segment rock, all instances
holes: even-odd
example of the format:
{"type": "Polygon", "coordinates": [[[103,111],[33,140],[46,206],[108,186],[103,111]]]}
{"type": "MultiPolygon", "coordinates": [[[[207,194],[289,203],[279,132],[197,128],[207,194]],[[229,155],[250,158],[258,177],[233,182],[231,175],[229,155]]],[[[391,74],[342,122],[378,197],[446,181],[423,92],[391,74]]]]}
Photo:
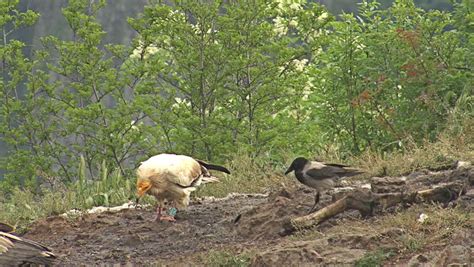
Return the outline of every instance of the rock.
{"type": "Polygon", "coordinates": [[[469,230],[455,234],[452,239],[452,244],[439,251],[428,251],[422,254],[418,254],[412,257],[409,261],[407,265],[415,267],[416,266],[472,266],[471,264],[474,262],[473,255],[471,255],[472,238],[474,237],[474,232],[469,230]]]}
{"type": "Polygon", "coordinates": [[[473,266],[471,265],[474,261],[474,249],[472,241],[474,238],[474,231],[473,229],[458,233],[454,237],[453,235],[454,244],[446,247],[441,253],[436,253],[439,255],[433,262],[435,266],[473,266]]]}
{"type": "Polygon", "coordinates": [[[457,161],[456,164],[456,168],[467,168],[471,167],[472,164],[470,162],[466,161],[457,161]]]}
{"type": "Polygon", "coordinates": [[[385,176],[387,177],[373,177],[371,180],[371,191],[374,193],[384,193],[405,192],[406,190],[406,177],[391,177],[385,176]]]}
{"type": "Polygon", "coordinates": [[[290,199],[294,198],[293,197],[289,191],[285,188],[283,188],[278,192],[277,196],[280,197],[282,197],[290,199]]]}
{"type": "Polygon", "coordinates": [[[447,266],[452,266],[450,265],[459,266],[469,266],[470,263],[472,263],[470,253],[471,249],[469,247],[461,245],[456,245],[448,247],[444,250],[443,254],[446,255],[444,261],[442,265],[447,266]]]}
{"type": "Polygon", "coordinates": [[[336,201],[342,198],[348,194],[350,192],[352,192],[356,189],[352,187],[341,187],[332,189],[328,192],[332,197],[332,202],[336,201]]]}
{"type": "Polygon", "coordinates": [[[461,208],[472,211],[474,211],[474,189],[471,189],[469,190],[457,200],[457,205],[461,208]]]}
{"type": "Polygon", "coordinates": [[[423,266],[429,261],[429,258],[426,256],[422,254],[418,254],[418,255],[413,256],[408,263],[408,266],[412,267],[423,266]]]}

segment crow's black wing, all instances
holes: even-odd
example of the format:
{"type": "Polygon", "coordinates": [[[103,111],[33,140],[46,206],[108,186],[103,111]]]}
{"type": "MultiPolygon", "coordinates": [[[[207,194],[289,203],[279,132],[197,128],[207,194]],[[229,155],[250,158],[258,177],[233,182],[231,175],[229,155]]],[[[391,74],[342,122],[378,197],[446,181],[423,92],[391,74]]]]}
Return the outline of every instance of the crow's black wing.
{"type": "Polygon", "coordinates": [[[352,167],[349,165],[347,165],[335,163],[324,163],[325,165],[330,166],[342,168],[348,167],[352,167]]]}
{"type": "Polygon", "coordinates": [[[362,173],[364,172],[354,169],[349,169],[335,165],[329,165],[325,164],[323,165],[318,166],[311,168],[310,168],[304,171],[304,172],[308,178],[309,177],[313,179],[324,179],[334,177],[345,177],[357,175],[362,173]]]}
{"type": "Polygon", "coordinates": [[[337,167],[327,166],[321,166],[323,167],[314,168],[310,168],[303,171],[304,176],[311,179],[321,180],[337,176],[337,167]]]}

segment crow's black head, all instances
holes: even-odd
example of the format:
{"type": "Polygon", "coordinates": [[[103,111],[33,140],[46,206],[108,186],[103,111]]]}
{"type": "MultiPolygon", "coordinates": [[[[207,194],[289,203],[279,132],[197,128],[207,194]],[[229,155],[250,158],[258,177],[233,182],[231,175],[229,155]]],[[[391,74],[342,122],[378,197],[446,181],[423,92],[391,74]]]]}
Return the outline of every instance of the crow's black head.
{"type": "Polygon", "coordinates": [[[305,158],[303,157],[299,157],[293,160],[293,161],[285,173],[285,175],[291,172],[292,171],[302,170],[307,163],[309,161],[305,158]]]}

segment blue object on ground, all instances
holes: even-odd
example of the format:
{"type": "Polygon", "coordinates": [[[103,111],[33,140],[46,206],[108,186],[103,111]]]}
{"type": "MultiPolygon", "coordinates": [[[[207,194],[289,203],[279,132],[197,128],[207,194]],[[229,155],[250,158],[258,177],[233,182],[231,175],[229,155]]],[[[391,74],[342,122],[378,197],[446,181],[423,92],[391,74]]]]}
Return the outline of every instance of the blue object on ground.
{"type": "Polygon", "coordinates": [[[173,207],[172,207],[168,209],[168,215],[172,216],[173,217],[176,215],[177,211],[177,209],[173,207]]]}

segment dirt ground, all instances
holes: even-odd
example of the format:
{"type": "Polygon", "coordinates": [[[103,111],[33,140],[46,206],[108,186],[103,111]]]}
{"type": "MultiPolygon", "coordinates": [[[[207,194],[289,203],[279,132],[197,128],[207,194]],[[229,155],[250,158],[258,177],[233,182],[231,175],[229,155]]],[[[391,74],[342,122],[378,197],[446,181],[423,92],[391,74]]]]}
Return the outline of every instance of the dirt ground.
{"type": "MultiPolygon", "coordinates": [[[[49,246],[59,257],[58,266],[85,265],[141,266],[154,264],[175,266],[188,265],[207,265],[206,256],[213,251],[229,251],[233,254],[245,253],[250,256],[249,263],[254,266],[277,266],[326,264],[347,264],[352,265],[372,252],[382,248],[403,233],[397,228],[390,228],[380,231],[367,233],[348,230],[344,231],[337,230],[340,224],[350,225],[352,221],[359,222],[377,223],[377,217],[362,220],[357,211],[348,211],[333,218],[318,226],[307,237],[300,233],[290,236],[281,236],[283,222],[291,218],[307,214],[314,200],[314,191],[299,185],[296,182],[289,187],[267,195],[255,195],[235,194],[222,199],[214,199],[194,200],[187,210],[178,211],[177,222],[154,222],[154,212],[152,207],[140,209],[129,209],[116,212],[105,212],[97,214],[86,214],[75,218],[51,217],[35,223],[25,236],[49,246]]],[[[472,226],[458,228],[450,234],[451,244],[434,244],[421,250],[404,252],[387,258],[385,263],[407,264],[426,263],[455,263],[468,264],[474,261],[474,231],[472,226]]],[[[453,172],[437,176],[441,180],[465,179],[474,180],[473,170],[461,174],[453,172]]],[[[471,185],[464,197],[465,210],[472,215],[474,198],[471,185]]],[[[331,203],[331,195],[323,194],[319,207],[331,203]]]]}

